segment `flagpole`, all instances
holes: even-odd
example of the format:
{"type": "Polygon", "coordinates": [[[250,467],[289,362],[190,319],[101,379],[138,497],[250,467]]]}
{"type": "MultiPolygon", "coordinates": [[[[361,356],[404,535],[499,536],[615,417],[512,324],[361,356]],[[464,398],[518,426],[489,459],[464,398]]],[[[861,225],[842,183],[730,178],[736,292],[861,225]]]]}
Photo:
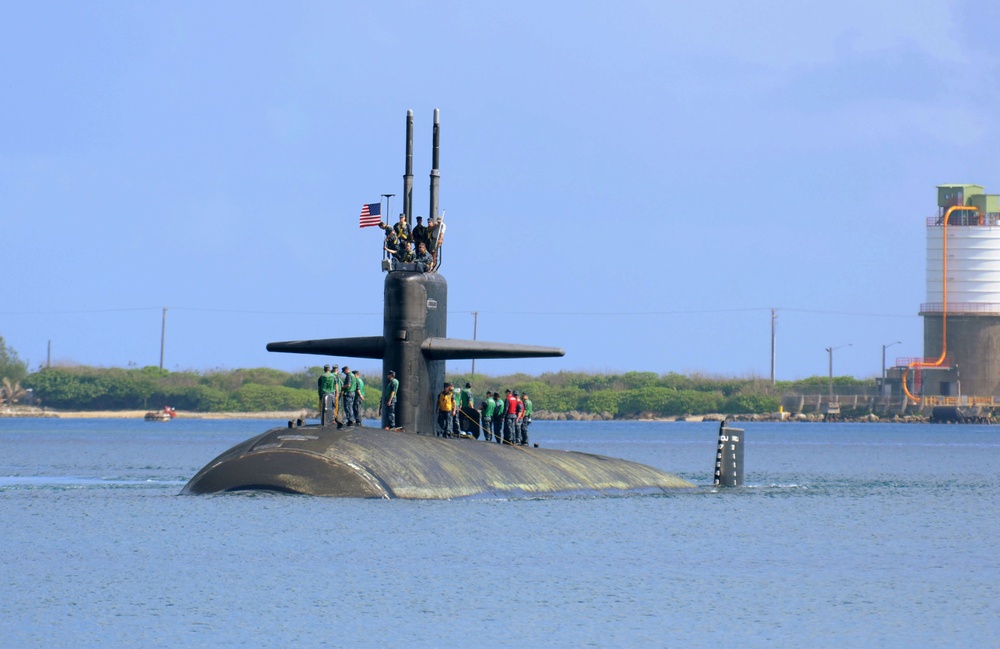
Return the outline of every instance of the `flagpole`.
{"type": "Polygon", "coordinates": [[[393,225],[390,219],[390,199],[396,195],[394,194],[382,194],[381,196],[386,199],[386,204],[385,221],[388,226],[392,227],[393,225]]]}

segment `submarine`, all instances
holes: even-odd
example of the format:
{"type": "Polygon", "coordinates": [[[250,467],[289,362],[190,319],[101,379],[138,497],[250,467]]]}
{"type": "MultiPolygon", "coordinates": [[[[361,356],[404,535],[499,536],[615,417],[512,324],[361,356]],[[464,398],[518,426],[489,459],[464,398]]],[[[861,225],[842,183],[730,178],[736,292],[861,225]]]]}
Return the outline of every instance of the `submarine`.
{"type": "MultiPolygon", "coordinates": [[[[572,451],[481,442],[467,438],[448,438],[435,436],[436,394],[444,384],[446,360],[551,357],[564,356],[562,348],[447,338],[447,283],[440,271],[440,256],[429,269],[408,262],[385,266],[383,328],[381,335],[267,343],[267,351],[382,360],[382,379],[392,370],[399,380],[395,427],[390,430],[384,416],[380,428],[339,424],[328,407],[317,424],[290,423],[242,442],[213,459],[183,487],[181,494],[203,494],[255,490],[322,496],[395,499],[522,498],[548,496],[662,493],[694,488],[694,484],[662,470],[631,461],[572,451]]],[[[403,194],[403,216],[412,225],[412,194],[413,110],[406,115],[406,154],[403,194]]],[[[429,222],[438,215],[440,112],[434,109],[429,222]]],[[[728,484],[721,440],[716,465],[716,484],[728,484]]]]}

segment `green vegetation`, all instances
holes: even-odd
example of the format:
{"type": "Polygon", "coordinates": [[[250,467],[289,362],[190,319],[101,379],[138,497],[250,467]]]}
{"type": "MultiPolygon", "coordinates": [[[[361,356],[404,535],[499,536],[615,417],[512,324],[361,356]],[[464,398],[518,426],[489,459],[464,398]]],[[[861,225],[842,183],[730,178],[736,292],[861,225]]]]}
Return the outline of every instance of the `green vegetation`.
{"type": "MultiPolygon", "coordinates": [[[[204,412],[253,412],[310,409],[317,408],[317,380],[323,369],[317,366],[294,373],[265,368],[227,370],[171,372],[151,366],[138,369],[80,367],[51,367],[29,374],[26,365],[0,336],[0,402],[14,403],[25,397],[25,389],[31,389],[37,405],[66,410],[116,410],[157,409],[168,405],[181,410],[204,412]]],[[[458,386],[470,381],[478,400],[486,390],[503,390],[509,388],[531,396],[536,412],[567,413],[572,411],[625,418],[644,416],[661,417],[715,413],[730,414],[767,413],[777,411],[783,394],[825,394],[829,388],[827,377],[812,377],[800,381],[771,383],[761,378],[727,378],[701,375],[687,376],[675,373],[629,372],[622,374],[591,374],[576,372],[559,372],[533,376],[518,374],[497,377],[461,375],[448,376],[458,386]]],[[[837,394],[868,395],[875,393],[875,381],[836,376],[833,387],[837,394]]],[[[366,406],[375,408],[380,401],[381,376],[363,376],[366,384],[366,406]]]]}
{"type": "Polygon", "coordinates": [[[28,375],[27,366],[27,362],[21,360],[15,350],[7,345],[3,337],[0,335],[0,380],[7,379],[12,383],[16,383],[21,381],[28,375]]]}
{"type": "Polygon", "coordinates": [[[7,345],[4,338],[0,335],[0,405],[4,404],[13,405],[22,399],[26,393],[19,382],[27,376],[27,363],[19,358],[15,350],[7,345]]]}
{"type": "MultiPolygon", "coordinates": [[[[762,414],[779,410],[782,394],[827,394],[830,381],[825,377],[812,377],[799,381],[784,381],[772,386],[769,380],[758,378],[728,378],[698,375],[687,376],[671,372],[663,375],[650,372],[629,372],[622,374],[590,374],[574,372],[547,373],[537,377],[520,374],[498,377],[455,375],[448,378],[458,386],[470,381],[478,398],[486,391],[511,389],[529,394],[536,411],[563,413],[574,411],[595,414],[609,414],[620,419],[647,415],[662,417],[715,413],[728,414],[762,414]]],[[[834,377],[834,389],[837,394],[868,395],[875,393],[874,380],[858,380],[851,377],[834,377]]]]}
{"type": "MultiPolygon", "coordinates": [[[[316,383],[322,369],[316,366],[295,374],[267,368],[240,369],[228,371],[194,372],[171,372],[152,366],[138,369],[80,367],[46,367],[28,376],[23,383],[25,387],[33,389],[35,398],[42,406],[68,410],[121,410],[159,408],[166,405],[182,410],[205,412],[252,412],[297,410],[317,407],[316,383]]],[[[379,389],[365,386],[368,403],[378,404],[379,389]]]]}

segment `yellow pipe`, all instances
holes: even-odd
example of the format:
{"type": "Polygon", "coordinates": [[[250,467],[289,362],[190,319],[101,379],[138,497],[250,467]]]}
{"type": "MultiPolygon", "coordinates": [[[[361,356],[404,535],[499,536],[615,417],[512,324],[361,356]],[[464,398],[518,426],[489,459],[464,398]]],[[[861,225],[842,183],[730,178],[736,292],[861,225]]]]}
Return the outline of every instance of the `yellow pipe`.
{"type": "Polygon", "coordinates": [[[942,247],[943,247],[942,260],[942,346],[940,357],[935,362],[914,361],[909,364],[902,377],[902,388],[907,397],[914,402],[919,402],[919,398],[911,394],[906,385],[906,379],[911,368],[938,367],[944,362],[947,354],[947,240],[948,226],[951,214],[955,211],[979,211],[975,206],[952,206],[947,210],[943,222],[942,247]]]}

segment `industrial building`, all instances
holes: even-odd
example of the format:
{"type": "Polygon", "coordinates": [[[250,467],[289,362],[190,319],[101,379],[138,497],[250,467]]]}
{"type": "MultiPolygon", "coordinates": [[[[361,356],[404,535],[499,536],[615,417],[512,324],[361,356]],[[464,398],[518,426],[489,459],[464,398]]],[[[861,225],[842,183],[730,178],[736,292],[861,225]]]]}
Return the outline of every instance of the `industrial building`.
{"type": "Polygon", "coordinates": [[[887,374],[884,396],[897,397],[905,395],[909,402],[917,407],[943,405],[968,406],[1000,404],[1000,195],[986,193],[982,186],[962,184],[938,185],[937,214],[926,219],[926,299],[918,311],[924,320],[923,356],[918,358],[900,358],[887,374]]]}

